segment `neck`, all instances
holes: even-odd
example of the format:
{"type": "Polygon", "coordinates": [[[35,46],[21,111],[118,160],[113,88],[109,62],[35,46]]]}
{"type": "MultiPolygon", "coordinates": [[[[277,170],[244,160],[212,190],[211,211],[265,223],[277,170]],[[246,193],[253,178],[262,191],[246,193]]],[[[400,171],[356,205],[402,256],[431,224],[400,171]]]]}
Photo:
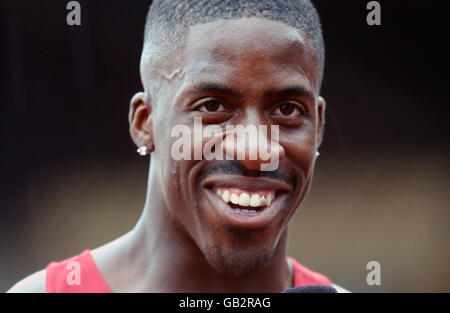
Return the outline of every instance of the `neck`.
{"type": "Polygon", "coordinates": [[[136,289],[147,292],[279,292],[292,286],[292,274],[289,268],[285,251],[287,239],[287,229],[281,236],[278,242],[271,261],[264,269],[259,272],[243,277],[225,277],[221,275],[209,264],[192,238],[170,214],[166,207],[163,193],[157,180],[153,181],[149,178],[147,194],[147,199],[144,210],[137,224],[130,234],[128,242],[128,255],[134,256],[130,259],[140,282],[136,289]]]}

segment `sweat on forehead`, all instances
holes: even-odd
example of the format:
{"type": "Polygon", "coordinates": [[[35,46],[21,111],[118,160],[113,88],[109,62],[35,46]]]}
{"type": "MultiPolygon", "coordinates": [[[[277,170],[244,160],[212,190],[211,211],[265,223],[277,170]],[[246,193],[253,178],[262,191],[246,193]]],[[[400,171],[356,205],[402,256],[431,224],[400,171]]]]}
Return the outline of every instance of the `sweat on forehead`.
{"type": "Polygon", "coordinates": [[[182,51],[190,27],[197,24],[203,24],[223,19],[227,20],[245,17],[257,17],[282,22],[301,31],[308,39],[317,59],[319,77],[323,76],[324,60],[324,45],[319,17],[315,8],[309,0],[201,0],[197,1],[183,0],[155,0],[150,7],[147,17],[145,28],[143,55],[141,61],[141,73],[143,68],[148,68],[151,64],[151,70],[159,70],[167,58],[174,62],[179,61],[177,51],[182,51]]]}

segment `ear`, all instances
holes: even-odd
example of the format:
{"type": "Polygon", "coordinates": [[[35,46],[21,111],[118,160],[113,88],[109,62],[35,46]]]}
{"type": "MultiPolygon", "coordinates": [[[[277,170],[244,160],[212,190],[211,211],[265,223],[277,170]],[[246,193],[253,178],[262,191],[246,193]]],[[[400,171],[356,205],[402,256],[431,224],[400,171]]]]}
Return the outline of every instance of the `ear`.
{"type": "Polygon", "coordinates": [[[140,147],[144,145],[147,146],[148,150],[151,151],[154,149],[153,141],[153,137],[151,115],[152,110],[147,95],[143,92],[139,92],[133,96],[130,103],[129,120],[129,129],[131,137],[136,146],[140,147]]]}
{"type": "Polygon", "coordinates": [[[324,133],[325,123],[325,116],[326,104],[325,99],[320,96],[318,98],[317,120],[316,137],[316,144],[317,148],[319,148],[322,142],[324,133]]]}

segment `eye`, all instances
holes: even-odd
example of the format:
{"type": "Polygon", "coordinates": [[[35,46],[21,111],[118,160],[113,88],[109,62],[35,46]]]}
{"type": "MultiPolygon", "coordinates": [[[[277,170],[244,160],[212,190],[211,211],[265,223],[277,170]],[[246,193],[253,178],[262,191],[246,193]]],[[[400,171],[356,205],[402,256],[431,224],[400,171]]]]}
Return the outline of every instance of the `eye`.
{"type": "Polygon", "coordinates": [[[284,103],[275,108],[274,112],[273,110],[273,114],[281,117],[290,118],[296,118],[301,116],[304,114],[304,110],[302,108],[295,104],[291,103],[284,103]]]}
{"type": "Polygon", "coordinates": [[[228,112],[228,111],[225,106],[220,103],[216,101],[209,101],[199,106],[198,105],[197,110],[201,112],[212,113],[217,113],[228,112]]]}

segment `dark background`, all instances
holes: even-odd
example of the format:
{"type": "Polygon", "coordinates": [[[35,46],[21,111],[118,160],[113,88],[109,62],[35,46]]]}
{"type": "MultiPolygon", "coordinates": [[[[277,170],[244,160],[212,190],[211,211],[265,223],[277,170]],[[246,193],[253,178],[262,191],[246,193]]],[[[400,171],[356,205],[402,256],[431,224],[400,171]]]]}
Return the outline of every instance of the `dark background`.
{"type": "MultiPolygon", "coordinates": [[[[288,252],[303,264],[328,276],[337,283],[353,291],[378,292],[450,291],[450,233],[448,147],[448,13],[449,1],[381,1],[381,26],[367,26],[367,1],[316,1],[315,4],[321,17],[326,45],[326,65],[322,94],[327,101],[327,129],[310,194],[291,223],[288,252]],[[368,286],[366,265],[372,259],[381,263],[381,286],[368,286]]],[[[50,261],[61,260],[79,253],[86,248],[93,249],[121,235],[133,227],[144,203],[148,162],[137,155],[129,137],[127,119],[129,100],[135,92],[140,91],[139,63],[145,19],[149,1],[80,1],[82,26],[67,26],[67,1],[19,1],[1,1],[0,66],[1,83],[0,128],[0,291],[5,291],[16,281],[46,266],[50,261]]]]}

